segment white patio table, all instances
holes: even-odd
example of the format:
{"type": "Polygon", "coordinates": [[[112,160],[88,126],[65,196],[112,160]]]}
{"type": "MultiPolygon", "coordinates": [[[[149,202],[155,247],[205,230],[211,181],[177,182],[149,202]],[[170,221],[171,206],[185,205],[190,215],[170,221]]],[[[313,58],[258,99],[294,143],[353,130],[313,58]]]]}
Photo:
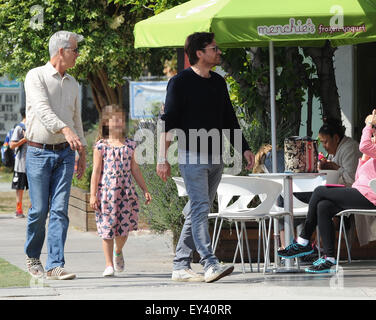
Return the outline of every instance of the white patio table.
{"type": "MultiPolygon", "coordinates": [[[[284,221],[285,239],[286,246],[292,244],[294,237],[294,226],[293,222],[294,218],[293,213],[293,179],[313,179],[319,176],[326,176],[326,173],[300,173],[286,172],[284,173],[271,173],[249,174],[249,176],[254,177],[277,180],[279,179],[283,180],[283,187],[284,209],[289,214],[284,217],[284,221]]],[[[281,267],[278,262],[279,262],[279,258],[277,253],[278,247],[278,241],[277,237],[274,237],[275,259],[275,263],[278,267],[273,272],[300,272],[300,268],[293,268],[293,259],[285,259],[285,266],[281,267]]],[[[278,221],[274,221],[274,234],[279,235],[278,221]]]]}

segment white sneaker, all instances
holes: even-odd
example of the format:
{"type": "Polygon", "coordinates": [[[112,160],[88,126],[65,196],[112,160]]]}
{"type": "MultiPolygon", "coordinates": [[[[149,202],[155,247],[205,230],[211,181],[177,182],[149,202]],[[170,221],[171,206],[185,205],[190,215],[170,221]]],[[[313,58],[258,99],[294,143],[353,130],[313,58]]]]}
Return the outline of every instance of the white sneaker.
{"type": "Polygon", "coordinates": [[[110,277],[114,276],[114,270],[112,266],[108,266],[108,268],[107,266],[103,273],[103,277],[110,277]]]}
{"type": "Polygon", "coordinates": [[[202,282],[204,281],[204,277],[203,276],[196,273],[191,269],[182,269],[178,270],[173,270],[171,279],[173,280],[171,281],[188,282],[202,282]]]}
{"type": "Polygon", "coordinates": [[[114,264],[114,268],[116,272],[123,272],[124,270],[124,257],[122,251],[118,256],[114,250],[113,256],[114,264]]]}
{"type": "Polygon", "coordinates": [[[212,282],[216,281],[230,274],[231,274],[234,269],[234,265],[222,265],[218,263],[209,267],[209,268],[205,273],[205,282],[209,283],[212,282]]]}

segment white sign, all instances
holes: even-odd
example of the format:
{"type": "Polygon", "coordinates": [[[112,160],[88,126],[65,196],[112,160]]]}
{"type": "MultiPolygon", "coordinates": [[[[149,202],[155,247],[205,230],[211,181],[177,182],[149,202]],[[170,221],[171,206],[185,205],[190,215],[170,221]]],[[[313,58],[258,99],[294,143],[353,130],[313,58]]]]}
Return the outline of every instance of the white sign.
{"type": "Polygon", "coordinates": [[[130,82],[130,119],[138,119],[153,118],[159,111],[165,101],[166,93],[167,81],[148,81],[144,82],[130,82]]]}
{"type": "Polygon", "coordinates": [[[20,112],[22,96],[22,88],[21,83],[13,80],[9,80],[6,78],[0,78],[0,140],[2,141],[5,137],[8,131],[14,127],[14,125],[22,120],[21,117],[20,112]]]}

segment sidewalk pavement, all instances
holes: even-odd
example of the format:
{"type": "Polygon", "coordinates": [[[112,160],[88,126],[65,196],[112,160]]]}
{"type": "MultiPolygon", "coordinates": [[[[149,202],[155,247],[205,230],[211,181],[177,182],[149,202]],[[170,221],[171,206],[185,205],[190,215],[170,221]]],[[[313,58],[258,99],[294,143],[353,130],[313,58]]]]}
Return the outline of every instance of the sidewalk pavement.
{"type": "MultiPolygon", "coordinates": [[[[68,233],[65,250],[66,269],[77,274],[77,279],[62,281],[31,281],[30,286],[21,288],[0,288],[0,299],[7,300],[20,299],[43,300],[104,300],[108,299],[123,300],[251,300],[278,299],[321,299],[325,300],[336,299],[376,299],[376,261],[355,261],[350,264],[342,264],[344,270],[337,276],[333,274],[319,275],[296,273],[263,274],[255,272],[242,273],[240,264],[236,264],[233,274],[213,283],[179,283],[170,281],[172,265],[173,253],[171,234],[167,233],[161,235],[146,231],[139,231],[131,233],[124,249],[126,271],[111,278],[103,278],[104,258],[101,246],[101,239],[93,232],[82,232],[70,227],[68,233]]],[[[23,249],[27,219],[14,219],[12,214],[0,214],[0,257],[25,270],[25,257],[23,249]]],[[[200,264],[193,264],[192,268],[197,272],[203,272],[200,264]]],[[[41,257],[42,263],[46,262],[46,249],[44,246],[41,257]]]]}

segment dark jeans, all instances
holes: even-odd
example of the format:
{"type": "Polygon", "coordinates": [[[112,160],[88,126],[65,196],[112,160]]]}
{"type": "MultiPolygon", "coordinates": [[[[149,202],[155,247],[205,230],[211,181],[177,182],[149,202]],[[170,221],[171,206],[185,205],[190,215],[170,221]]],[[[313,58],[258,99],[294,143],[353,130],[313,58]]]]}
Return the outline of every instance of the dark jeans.
{"type": "Polygon", "coordinates": [[[335,257],[335,250],[334,246],[335,240],[335,232],[332,218],[340,211],[348,209],[376,209],[375,205],[366,198],[355,188],[343,187],[332,187],[320,186],[315,189],[310,200],[308,214],[302,231],[300,237],[308,240],[309,241],[318,224],[323,245],[324,254],[330,257],[335,257]]]}
{"type": "MultiPolygon", "coordinates": [[[[294,192],[293,195],[299,200],[303,202],[308,204],[312,195],[313,192],[294,192]]],[[[304,222],[304,217],[302,218],[294,218],[294,228],[296,228],[296,227],[304,222]]],[[[277,199],[277,206],[278,206],[282,208],[284,207],[284,200],[282,196],[280,195],[277,199]]],[[[279,225],[279,229],[280,231],[284,230],[284,223],[283,219],[279,219],[278,221],[279,225]]]]}

